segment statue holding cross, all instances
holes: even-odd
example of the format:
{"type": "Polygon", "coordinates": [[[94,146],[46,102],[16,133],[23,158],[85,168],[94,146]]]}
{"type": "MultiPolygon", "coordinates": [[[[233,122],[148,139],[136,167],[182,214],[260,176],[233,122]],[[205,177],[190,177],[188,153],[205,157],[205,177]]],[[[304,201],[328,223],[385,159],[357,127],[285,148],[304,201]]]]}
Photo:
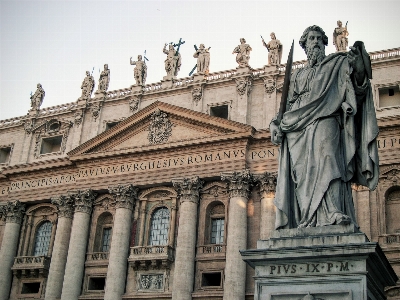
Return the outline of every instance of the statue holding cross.
{"type": "Polygon", "coordinates": [[[181,45],[185,43],[185,41],[184,41],[180,38],[179,42],[176,44],[171,43],[170,42],[168,51],[166,48],[168,43],[165,44],[163,49],[163,53],[167,54],[167,57],[165,61],[165,69],[167,73],[167,78],[170,79],[177,76],[179,69],[180,71],[181,63],[181,56],[179,52],[180,46],[181,45]],[[176,51],[175,47],[177,47],[176,51]]]}

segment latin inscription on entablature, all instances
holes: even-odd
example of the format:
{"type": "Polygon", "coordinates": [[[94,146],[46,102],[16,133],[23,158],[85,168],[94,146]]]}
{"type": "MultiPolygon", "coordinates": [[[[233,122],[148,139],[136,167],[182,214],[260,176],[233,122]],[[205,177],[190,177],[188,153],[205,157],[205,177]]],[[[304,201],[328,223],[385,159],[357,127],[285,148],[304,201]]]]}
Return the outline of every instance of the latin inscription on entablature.
{"type": "Polygon", "coordinates": [[[377,139],[377,142],[378,150],[393,148],[400,148],[400,137],[393,136],[389,136],[387,137],[381,137],[377,139]]]}
{"type": "Polygon", "coordinates": [[[323,262],[318,261],[318,262],[293,263],[287,264],[269,264],[264,267],[258,269],[257,276],[276,277],[285,276],[305,276],[303,275],[315,276],[329,274],[351,273],[363,271],[363,266],[362,262],[354,261],[331,261],[323,262]]]}

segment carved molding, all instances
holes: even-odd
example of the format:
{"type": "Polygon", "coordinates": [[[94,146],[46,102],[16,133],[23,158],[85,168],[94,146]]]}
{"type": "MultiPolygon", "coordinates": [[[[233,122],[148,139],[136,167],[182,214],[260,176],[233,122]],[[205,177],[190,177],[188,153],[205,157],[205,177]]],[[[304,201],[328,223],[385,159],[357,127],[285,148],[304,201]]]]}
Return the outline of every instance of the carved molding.
{"type": "Polygon", "coordinates": [[[97,194],[92,191],[92,190],[88,189],[83,191],[79,190],[75,192],[70,192],[70,197],[74,200],[75,212],[82,212],[86,213],[90,215],[91,214],[94,201],[97,194]]]}
{"type": "Polygon", "coordinates": [[[139,109],[139,105],[141,100],[141,96],[131,96],[130,100],[129,101],[129,107],[131,112],[134,113],[139,109]]]}
{"type": "Polygon", "coordinates": [[[265,93],[267,93],[270,98],[273,92],[274,92],[276,88],[276,84],[275,80],[274,80],[270,78],[263,78],[264,83],[264,87],[265,93]]]}
{"type": "Polygon", "coordinates": [[[73,219],[74,209],[74,202],[71,196],[60,196],[51,199],[51,203],[57,206],[58,214],[58,218],[64,217],[73,219]]]}
{"type": "Polygon", "coordinates": [[[398,169],[393,169],[391,170],[385,174],[386,176],[385,182],[386,181],[393,183],[395,185],[397,185],[399,183],[400,179],[400,170],[398,169]]]}
{"type": "Polygon", "coordinates": [[[196,177],[188,178],[180,178],[172,179],[173,186],[174,186],[178,193],[178,197],[179,197],[181,203],[186,201],[191,202],[198,204],[200,195],[200,190],[202,187],[204,182],[199,179],[199,177],[195,176],[196,177]]]}
{"type": "Polygon", "coordinates": [[[236,89],[239,96],[242,96],[246,94],[247,92],[247,96],[249,96],[252,89],[253,77],[251,76],[247,76],[245,77],[235,78],[236,84],[236,89]]]}
{"type": "Polygon", "coordinates": [[[201,85],[199,86],[194,86],[192,89],[192,99],[195,103],[196,105],[196,107],[201,100],[202,100],[203,94],[203,86],[201,85]]]}
{"type": "Polygon", "coordinates": [[[158,144],[167,142],[169,138],[172,134],[172,124],[169,119],[167,113],[163,112],[157,108],[151,116],[151,121],[149,126],[149,130],[148,139],[151,145],[152,144],[158,144]]]}
{"type": "Polygon", "coordinates": [[[273,197],[275,193],[276,189],[277,181],[277,172],[265,172],[265,173],[258,175],[254,175],[254,178],[256,182],[257,180],[259,187],[260,185],[260,191],[261,193],[265,193],[268,197],[273,197]]]}
{"type": "Polygon", "coordinates": [[[6,223],[14,223],[21,224],[23,219],[23,215],[25,211],[25,204],[22,204],[20,201],[17,200],[13,201],[8,201],[5,205],[1,206],[0,207],[0,219],[5,219],[6,223]]]}
{"type": "Polygon", "coordinates": [[[33,126],[30,133],[36,133],[35,139],[34,158],[40,158],[46,154],[41,154],[41,147],[44,139],[53,137],[62,136],[62,142],[61,140],[60,150],[56,152],[50,152],[53,154],[61,154],[65,152],[67,141],[69,134],[70,129],[74,124],[70,121],[59,121],[55,119],[51,119],[44,122],[37,126],[33,126]]]}
{"type": "Polygon", "coordinates": [[[97,121],[97,119],[100,115],[101,108],[101,104],[99,103],[93,103],[90,108],[91,113],[93,118],[94,118],[95,121],[97,121]]]}
{"type": "Polygon", "coordinates": [[[74,115],[74,123],[76,126],[80,126],[81,122],[82,124],[83,118],[83,112],[81,111],[76,111],[74,115]]]}
{"type": "Polygon", "coordinates": [[[221,180],[224,181],[228,181],[228,189],[230,196],[230,198],[235,197],[243,197],[247,199],[248,199],[250,190],[250,186],[252,185],[253,181],[253,177],[248,169],[246,169],[246,170],[238,172],[233,172],[221,173],[221,180]]]}
{"type": "Polygon", "coordinates": [[[121,185],[113,186],[108,188],[110,193],[111,194],[115,195],[115,205],[116,209],[121,208],[130,209],[128,210],[133,210],[135,202],[137,198],[138,189],[133,186],[132,184],[127,184],[129,185],[121,185]]]}

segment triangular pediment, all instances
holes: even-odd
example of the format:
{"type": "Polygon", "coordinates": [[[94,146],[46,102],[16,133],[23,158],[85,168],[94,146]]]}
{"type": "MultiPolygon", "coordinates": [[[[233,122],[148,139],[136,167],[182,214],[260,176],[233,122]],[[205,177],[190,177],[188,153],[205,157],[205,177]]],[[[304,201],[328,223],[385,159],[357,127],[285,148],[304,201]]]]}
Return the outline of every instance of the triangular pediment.
{"type": "Polygon", "coordinates": [[[204,143],[221,140],[231,139],[237,136],[250,135],[254,132],[254,128],[248,125],[224,119],[210,116],[209,115],[158,101],[156,101],[118,124],[110,129],[89,140],[68,153],[70,157],[92,154],[98,154],[125,153],[133,151],[144,151],[148,149],[171,147],[178,147],[181,145],[186,145],[204,143]]]}

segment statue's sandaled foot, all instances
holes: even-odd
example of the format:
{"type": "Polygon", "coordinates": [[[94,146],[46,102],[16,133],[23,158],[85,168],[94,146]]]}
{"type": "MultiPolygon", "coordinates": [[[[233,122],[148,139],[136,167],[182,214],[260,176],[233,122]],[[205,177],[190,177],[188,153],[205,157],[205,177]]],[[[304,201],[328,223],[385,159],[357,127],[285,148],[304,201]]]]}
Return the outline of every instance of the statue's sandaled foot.
{"type": "Polygon", "coordinates": [[[342,214],[337,218],[336,223],[338,225],[349,225],[351,222],[351,218],[349,216],[342,214]]]}

